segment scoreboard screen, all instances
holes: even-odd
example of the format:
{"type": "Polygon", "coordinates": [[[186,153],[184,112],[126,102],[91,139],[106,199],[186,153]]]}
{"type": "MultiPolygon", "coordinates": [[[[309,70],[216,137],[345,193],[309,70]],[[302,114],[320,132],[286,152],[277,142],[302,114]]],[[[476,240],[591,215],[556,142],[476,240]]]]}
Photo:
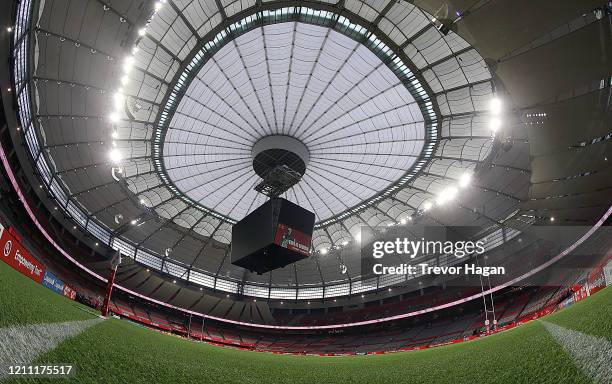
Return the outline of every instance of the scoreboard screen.
{"type": "Polygon", "coordinates": [[[233,226],[232,231],[231,262],[235,265],[259,273],[264,273],[285,266],[309,256],[315,217],[313,213],[285,199],[279,198],[272,198],[233,226]]]}

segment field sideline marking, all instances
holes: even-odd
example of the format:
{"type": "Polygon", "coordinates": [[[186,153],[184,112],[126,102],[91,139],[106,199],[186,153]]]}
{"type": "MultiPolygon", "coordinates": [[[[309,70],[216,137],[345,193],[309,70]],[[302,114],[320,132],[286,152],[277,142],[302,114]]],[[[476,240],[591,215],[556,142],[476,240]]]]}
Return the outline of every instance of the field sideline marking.
{"type": "Polygon", "coordinates": [[[0,379],[4,378],[7,374],[7,365],[26,365],[31,363],[39,356],[56,348],[60,343],[68,338],[79,334],[90,327],[104,320],[96,318],[95,319],[57,323],[32,324],[28,325],[11,326],[4,328],[0,328],[0,379]]]}
{"type": "Polygon", "coordinates": [[[542,323],[546,329],[556,341],[571,357],[578,367],[590,378],[596,383],[609,383],[612,376],[612,344],[609,340],[604,337],[597,337],[569,329],[560,326],[543,320],[542,323]]]}

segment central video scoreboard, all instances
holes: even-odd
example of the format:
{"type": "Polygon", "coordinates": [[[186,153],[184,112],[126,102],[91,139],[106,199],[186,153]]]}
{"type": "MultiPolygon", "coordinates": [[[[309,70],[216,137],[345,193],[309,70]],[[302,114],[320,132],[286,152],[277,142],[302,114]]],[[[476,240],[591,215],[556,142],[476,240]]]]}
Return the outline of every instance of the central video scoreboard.
{"type": "Polygon", "coordinates": [[[283,198],[272,198],[233,226],[232,233],[231,260],[232,264],[260,274],[283,267],[300,260],[309,257],[315,218],[313,213],[283,198]]]}

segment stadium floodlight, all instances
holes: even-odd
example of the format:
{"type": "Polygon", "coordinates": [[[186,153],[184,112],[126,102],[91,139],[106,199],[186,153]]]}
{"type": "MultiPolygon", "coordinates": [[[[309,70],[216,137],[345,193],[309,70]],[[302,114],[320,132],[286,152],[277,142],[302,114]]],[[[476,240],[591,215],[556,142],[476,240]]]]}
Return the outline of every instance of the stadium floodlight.
{"type": "Polygon", "coordinates": [[[117,149],[113,149],[109,152],[109,156],[111,160],[111,161],[116,163],[121,161],[122,159],[122,157],[120,151],[117,149]]]}
{"type": "Polygon", "coordinates": [[[427,211],[433,207],[433,204],[430,202],[428,201],[423,204],[423,211],[427,211]]]}
{"type": "Polygon", "coordinates": [[[490,101],[490,110],[493,115],[498,115],[501,113],[503,106],[503,105],[500,99],[496,97],[490,101]]]}
{"type": "Polygon", "coordinates": [[[405,218],[402,218],[400,221],[401,224],[404,225],[405,225],[407,221],[406,220],[405,218]]]}
{"type": "Polygon", "coordinates": [[[457,188],[450,186],[452,187],[448,187],[441,191],[436,200],[437,205],[443,205],[450,201],[451,201],[456,197],[457,193],[457,188]]]}
{"type": "Polygon", "coordinates": [[[470,172],[466,172],[461,175],[461,176],[458,183],[461,188],[465,188],[469,186],[471,182],[472,178],[472,174],[470,172]]]}
{"type": "Polygon", "coordinates": [[[320,248],[320,253],[324,255],[328,253],[328,250],[326,248],[322,248],[321,250],[320,248]]]}
{"type": "Polygon", "coordinates": [[[133,56],[128,56],[125,60],[123,65],[123,69],[125,73],[129,73],[129,72],[132,68],[135,60],[133,56]]]}
{"type": "Polygon", "coordinates": [[[489,127],[491,131],[495,133],[496,132],[499,130],[502,124],[501,120],[498,118],[492,118],[489,123],[489,127]]]}
{"type": "Polygon", "coordinates": [[[120,152],[116,149],[114,149],[110,151],[109,156],[112,162],[120,162],[122,158],[120,152]]]}
{"type": "Polygon", "coordinates": [[[140,30],[139,28],[138,35],[141,36],[145,36],[146,34],[146,28],[141,28],[140,30]]]}

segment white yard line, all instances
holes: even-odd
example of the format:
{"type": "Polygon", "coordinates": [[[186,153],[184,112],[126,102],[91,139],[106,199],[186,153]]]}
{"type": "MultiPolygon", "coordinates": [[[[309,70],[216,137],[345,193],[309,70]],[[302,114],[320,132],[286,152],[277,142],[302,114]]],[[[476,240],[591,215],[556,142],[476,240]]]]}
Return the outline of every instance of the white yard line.
{"type": "Polygon", "coordinates": [[[612,383],[612,342],[604,337],[597,337],[562,327],[558,325],[544,321],[541,322],[547,330],[571,357],[579,368],[596,383],[612,383]]]}
{"type": "Polygon", "coordinates": [[[89,320],[54,323],[23,325],[0,328],[0,380],[7,375],[7,365],[22,365],[31,363],[39,356],[55,348],[63,341],[68,338],[79,334],[88,328],[102,321],[103,320],[99,318],[89,320]]]}

